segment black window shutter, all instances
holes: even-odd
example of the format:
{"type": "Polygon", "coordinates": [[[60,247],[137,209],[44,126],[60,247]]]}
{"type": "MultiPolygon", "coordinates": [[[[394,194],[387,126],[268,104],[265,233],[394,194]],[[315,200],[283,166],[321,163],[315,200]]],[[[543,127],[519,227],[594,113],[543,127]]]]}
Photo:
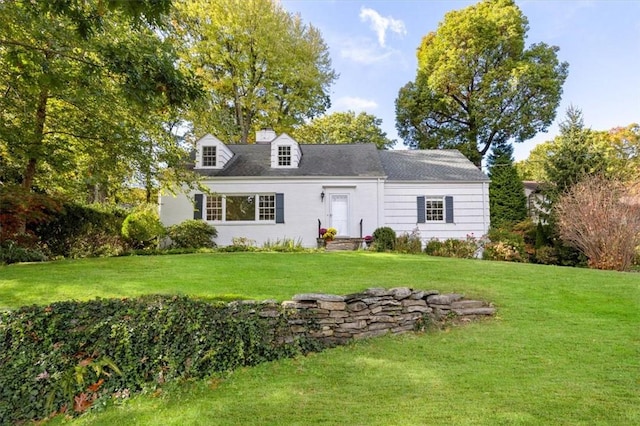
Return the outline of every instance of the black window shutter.
{"type": "Polygon", "coordinates": [[[284,194],[282,193],[276,193],[275,196],[275,219],[276,223],[284,223],[284,194]]]}
{"type": "Polygon", "coordinates": [[[417,198],[417,223],[426,223],[425,210],[425,198],[424,196],[420,196],[418,197],[417,198]]]}
{"type": "Polygon", "coordinates": [[[201,220],[203,217],[203,194],[195,194],[194,198],[195,200],[193,219],[197,220],[201,220]]]}
{"type": "Polygon", "coordinates": [[[454,223],[453,197],[451,196],[446,196],[445,199],[445,207],[446,223],[454,223]]]}

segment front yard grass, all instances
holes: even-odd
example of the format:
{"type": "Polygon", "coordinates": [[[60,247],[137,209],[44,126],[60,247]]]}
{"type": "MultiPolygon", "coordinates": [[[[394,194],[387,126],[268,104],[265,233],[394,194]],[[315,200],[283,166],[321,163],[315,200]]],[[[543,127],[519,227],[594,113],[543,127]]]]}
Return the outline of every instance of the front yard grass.
{"type": "MultiPolygon", "coordinates": [[[[159,392],[137,396],[74,420],[74,424],[274,425],[347,424],[353,425],[500,424],[626,425],[640,423],[640,274],[580,269],[376,253],[218,253],[212,254],[98,259],[0,267],[0,309],[73,298],[122,297],[148,293],[179,293],[206,299],[244,298],[285,300],[297,293],[318,292],[345,294],[369,287],[409,287],[462,293],[494,302],[499,311],[495,319],[432,333],[382,337],[302,357],[245,368],[211,380],[167,385],[159,392]]],[[[53,423],[67,423],[58,417],[53,423]]]]}

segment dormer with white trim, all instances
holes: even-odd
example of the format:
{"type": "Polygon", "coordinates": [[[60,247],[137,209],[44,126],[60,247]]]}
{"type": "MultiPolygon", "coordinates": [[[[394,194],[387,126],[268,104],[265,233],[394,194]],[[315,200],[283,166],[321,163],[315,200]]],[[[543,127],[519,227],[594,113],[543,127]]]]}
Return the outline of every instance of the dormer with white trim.
{"type": "Polygon", "coordinates": [[[196,150],[195,169],[222,169],[228,162],[232,158],[234,154],[224,143],[214,136],[210,134],[206,134],[196,142],[196,150]]]}
{"type": "Polygon", "coordinates": [[[299,144],[291,137],[285,133],[283,133],[272,141],[271,142],[271,168],[297,168],[301,160],[302,154],[299,144]]]}

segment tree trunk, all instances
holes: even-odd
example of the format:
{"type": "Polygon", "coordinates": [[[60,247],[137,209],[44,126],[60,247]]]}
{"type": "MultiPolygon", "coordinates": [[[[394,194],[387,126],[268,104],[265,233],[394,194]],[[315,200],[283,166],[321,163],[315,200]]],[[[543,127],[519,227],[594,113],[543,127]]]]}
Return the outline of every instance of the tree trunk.
{"type": "Polygon", "coordinates": [[[39,95],[37,104],[35,125],[33,139],[31,144],[29,158],[23,177],[23,186],[26,190],[30,191],[32,187],[34,178],[36,173],[36,168],[39,155],[35,154],[34,151],[39,152],[43,142],[45,125],[47,112],[47,107],[49,92],[47,88],[42,88],[39,95]]]}

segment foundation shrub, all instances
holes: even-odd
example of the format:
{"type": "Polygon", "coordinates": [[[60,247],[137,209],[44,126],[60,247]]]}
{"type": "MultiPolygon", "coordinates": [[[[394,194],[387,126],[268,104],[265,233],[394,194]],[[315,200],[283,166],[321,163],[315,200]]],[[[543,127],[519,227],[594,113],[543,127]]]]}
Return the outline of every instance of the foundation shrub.
{"type": "Polygon", "coordinates": [[[302,252],[307,250],[302,246],[302,241],[300,238],[296,239],[286,238],[282,238],[284,239],[268,240],[263,244],[262,249],[266,251],[285,252],[302,252]]]}
{"type": "Polygon", "coordinates": [[[465,240],[457,239],[449,239],[442,241],[435,239],[430,240],[426,245],[424,251],[427,255],[445,257],[464,258],[468,259],[475,258],[479,247],[479,241],[473,235],[468,235],[465,240]]]}
{"type": "Polygon", "coordinates": [[[422,249],[422,244],[419,232],[416,228],[412,233],[405,233],[400,235],[396,238],[395,245],[395,251],[399,253],[407,253],[412,254],[421,253],[422,249]]]}
{"type": "Polygon", "coordinates": [[[171,241],[170,248],[212,248],[216,246],[213,240],[218,235],[215,227],[201,220],[195,220],[192,219],[183,221],[179,224],[171,226],[167,228],[167,235],[171,241]]]}
{"type": "Polygon", "coordinates": [[[165,231],[161,223],[157,212],[155,206],[151,205],[143,205],[138,208],[127,216],[122,224],[122,234],[134,248],[144,248],[153,247],[158,245],[159,238],[163,236],[165,231]]]}
{"type": "Polygon", "coordinates": [[[373,232],[374,246],[375,251],[381,252],[388,251],[392,251],[395,249],[396,237],[396,233],[392,228],[388,227],[380,227],[373,232]]]}
{"type": "Polygon", "coordinates": [[[285,334],[286,319],[282,315],[277,318],[263,318],[255,314],[252,304],[216,304],[193,300],[186,297],[153,295],[132,299],[99,299],[86,302],[61,302],[45,306],[31,306],[0,314],[0,419],[7,423],[18,423],[44,418],[56,411],[66,411],[71,414],[85,410],[95,401],[115,395],[129,394],[142,389],[156,387],[169,380],[207,377],[211,374],[319,349],[316,345],[300,340],[288,341],[276,338],[285,334]]]}

